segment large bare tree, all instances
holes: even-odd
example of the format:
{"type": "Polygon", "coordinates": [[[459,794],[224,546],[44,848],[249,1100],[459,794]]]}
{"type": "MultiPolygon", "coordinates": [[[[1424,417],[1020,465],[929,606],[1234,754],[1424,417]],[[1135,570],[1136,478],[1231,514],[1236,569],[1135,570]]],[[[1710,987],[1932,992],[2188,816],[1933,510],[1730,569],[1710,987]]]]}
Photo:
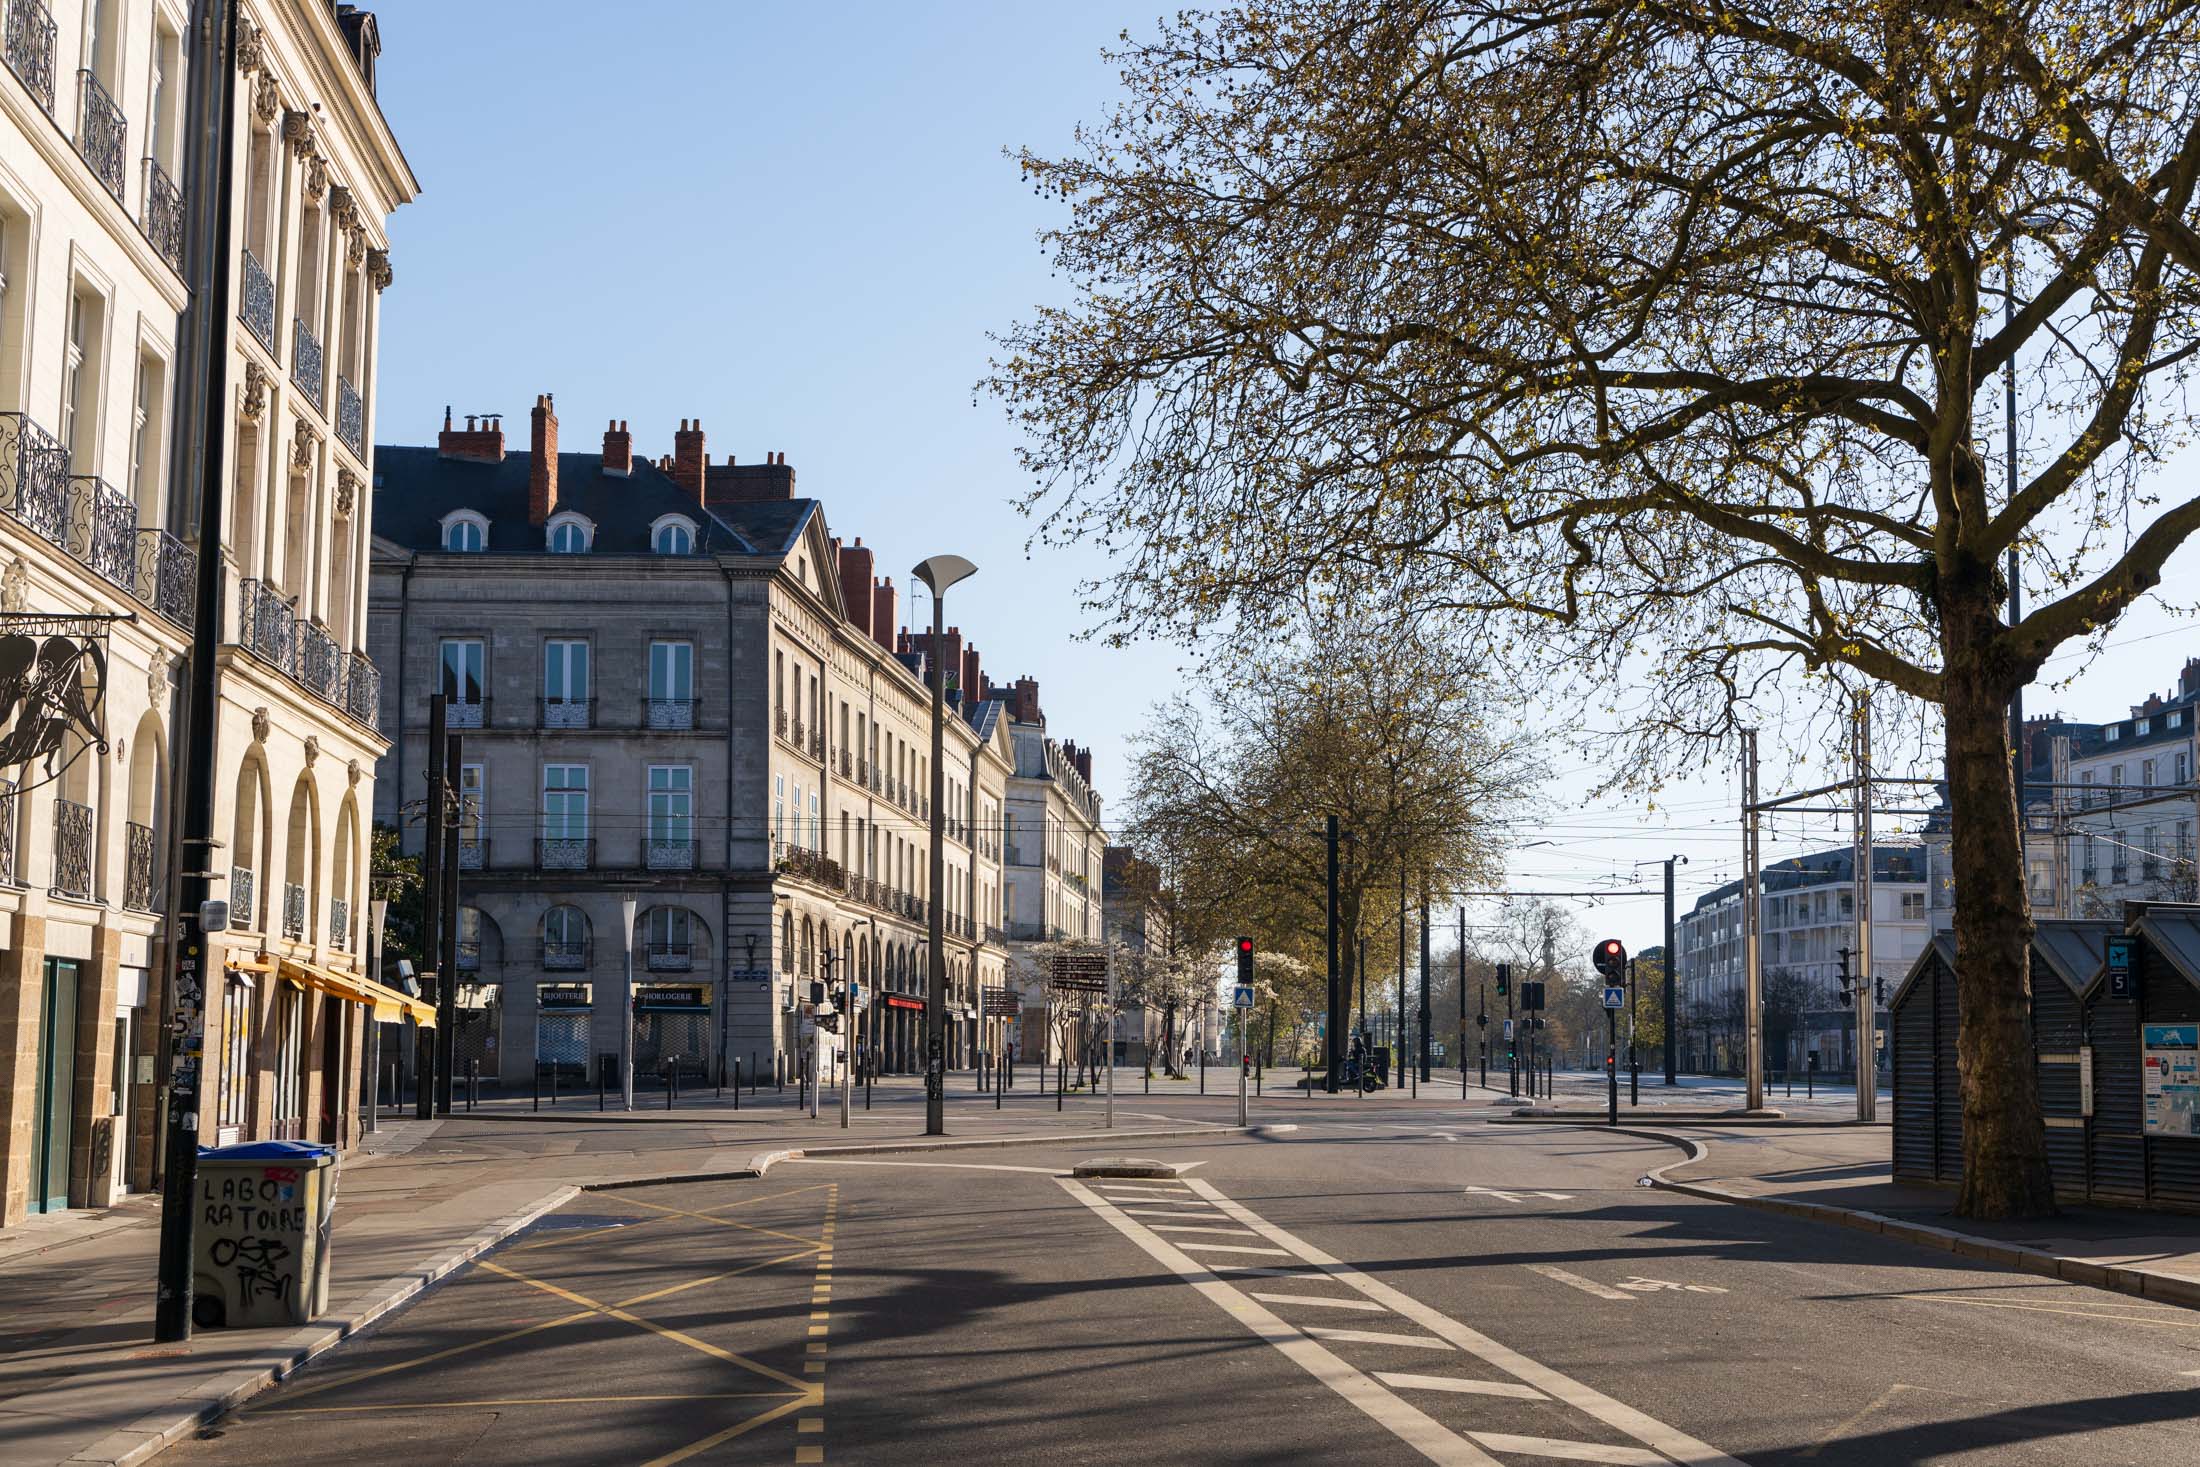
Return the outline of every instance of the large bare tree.
{"type": "Polygon", "coordinates": [[[1646,778],[1798,690],[1883,684],[1942,719],[1953,818],[1967,1216],[2043,1214],[2053,1203],[2025,1029],[2029,919],[2010,773],[2007,703],[2060,645],[2098,633],[2159,582],[2172,551],[2200,525],[2200,497],[2156,499],[2145,477],[2192,423],[2181,389],[2196,343],[2199,10],[2168,0],[1245,0],[1120,47],[1124,99],[1064,156],[1025,155],[1027,177],[1068,206],[1047,241],[1075,296],[1010,331],[990,383],[1027,434],[1032,509],[1050,535],[1105,541],[1122,569],[1098,600],[1118,636],[1256,626],[1268,601],[1376,577],[1473,620],[1495,656],[1557,688],[1571,675],[1619,688],[1638,745],[1624,767],[1646,778]],[[2001,373],[2019,398],[2023,443],[2012,472],[1995,450],[2001,373]],[[2014,551],[2032,604],[2010,624],[2004,560],[2014,551]]]}

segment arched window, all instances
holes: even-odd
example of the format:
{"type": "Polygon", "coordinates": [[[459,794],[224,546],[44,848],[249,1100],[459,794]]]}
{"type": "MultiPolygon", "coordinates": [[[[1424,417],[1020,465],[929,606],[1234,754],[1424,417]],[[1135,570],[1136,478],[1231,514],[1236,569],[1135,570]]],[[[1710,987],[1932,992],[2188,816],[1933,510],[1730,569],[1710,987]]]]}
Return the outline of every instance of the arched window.
{"type": "Polygon", "coordinates": [[[585,913],[578,907],[570,905],[556,905],[545,911],[543,926],[543,959],[545,968],[573,969],[587,967],[588,924],[585,913]]]}
{"type": "Polygon", "coordinates": [[[487,522],[483,517],[473,511],[461,510],[452,513],[443,520],[441,543],[444,550],[451,553],[480,553],[485,549],[487,522]]]}
{"type": "Polygon", "coordinates": [[[653,530],[652,546],[655,553],[667,555],[685,555],[693,552],[695,538],[693,525],[683,519],[670,517],[659,521],[653,530]]]}
{"type": "Polygon", "coordinates": [[[578,522],[566,522],[555,527],[550,534],[549,548],[553,553],[566,554],[584,553],[588,548],[588,537],[585,529],[578,522]]]}

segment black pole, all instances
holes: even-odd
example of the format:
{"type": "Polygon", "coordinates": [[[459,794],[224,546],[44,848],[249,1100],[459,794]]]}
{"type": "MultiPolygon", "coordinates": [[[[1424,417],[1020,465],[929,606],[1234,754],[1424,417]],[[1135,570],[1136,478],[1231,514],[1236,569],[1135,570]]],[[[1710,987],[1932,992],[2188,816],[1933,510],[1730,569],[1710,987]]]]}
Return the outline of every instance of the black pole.
{"type": "Polygon", "coordinates": [[[1408,1061],[1406,1050],[1406,985],[1408,905],[1407,874],[1403,868],[1400,872],[1398,953],[1398,986],[1396,1012],[1396,1030],[1392,1071],[1400,1092],[1404,1092],[1408,1061]]]}
{"type": "Polygon", "coordinates": [[[1325,1060],[1328,1090],[1333,1094],[1337,1091],[1345,1018],[1345,1007],[1339,963],[1339,857],[1340,821],[1337,815],[1329,815],[1325,820],[1328,1008],[1325,1041],[1325,1060]]]}
{"type": "Polygon", "coordinates": [[[1675,858],[1669,856],[1665,861],[1664,907],[1663,996],[1664,1035],[1663,1040],[1664,1081],[1667,1086],[1676,1086],[1676,980],[1677,954],[1675,948],[1675,858]]]}
{"type": "Polygon", "coordinates": [[[1457,953],[1458,995],[1457,1062],[1461,1071],[1462,1085],[1462,1099],[1466,1098],[1467,1091],[1464,1042],[1466,1013],[1465,996],[1465,914],[1463,907],[1459,909],[1459,941],[1457,953]]]}
{"type": "Polygon", "coordinates": [[[164,1030],[168,1101],[154,1334],[158,1343],[188,1340],[192,1326],[196,1184],[207,975],[212,957],[200,921],[201,905],[212,896],[216,767],[216,659],[221,621],[224,451],[230,405],[227,379],[233,165],[229,126],[235,110],[234,0],[198,0],[192,10],[185,163],[185,248],[191,293],[178,322],[179,355],[170,507],[196,504],[195,518],[174,514],[173,524],[194,530],[198,555],[195,612],[185,705],[185,737],[175,748],[173,767],[181,793],[175,912],[170,915],[173,964],[164,997],[171,1028],[164,1030]]]}
{"type": "Polygon", "coordinates": [[[461,795],[462,735],[446,730],[445,788],[447,806],[442,832],[445,893],[442,912],[444,960],[439,967],[437,1054],[437,1114],[446,1116],[452,1112],[459,957],[459,822],[456,807],[461,795]]]}
{"type": "Polygon", "coordinates": [[[1616,1010],[1607,1009],[1608,1029],[1608,1041],[1606,1061],[1608,1080],[1608,1125],[1616,1125],[1618,1115],[1616,1056],[1616,1010]]]}
{"type": "MultiPolygon", "coordinates": [[[[445,693],[438,691],[430,695],[427,765],[427,800],[423,823],[423,953],[427,970],[422,981],[433,985],[423,996],[440,1011],[440,958],[443,928],[441,910],[444,897],[442,821],[445,790],[447,722],[445,693]]],[[[416,1055],[416,1119],[431,1119],[435,1113],[439,1041],[431,1029],[417,1030],[416,1055]]]]}
{"type": "Polygon", "coordinates": [[[1420,918],[1420,971],[1419,1004],[1417,1015],[1417,1043],[1420,1083],[1429,1083],[1431,1076],[1430,1030],[1432,1017],[1431,1006],[1431,958],[1430,895],[1428,879],[1425,874],[1421,889],[1420,918]]]}
{"type": "Polygon", "coordinates": [[[941,654],[944,638],[942,587],[932,587],[933,628],[928,653],[932,683],[929,836],[929,899],[927,915],[929,981],[927,1006],[926,1135],[945,1135],[944,1110],[947,981],[944,927],[945,874],[944,857],[945,788],[943,767],[945,660],[941,654]]]}

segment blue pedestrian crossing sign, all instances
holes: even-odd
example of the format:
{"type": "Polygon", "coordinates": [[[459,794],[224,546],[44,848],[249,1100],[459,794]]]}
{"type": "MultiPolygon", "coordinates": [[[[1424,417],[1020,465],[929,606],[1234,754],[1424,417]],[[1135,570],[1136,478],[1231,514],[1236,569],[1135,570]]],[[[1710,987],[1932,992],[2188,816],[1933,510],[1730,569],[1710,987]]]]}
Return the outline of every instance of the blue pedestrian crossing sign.
{"type": "Polygon", "coordinates": [[[1602,1006],[1609,1010],[1616,1010],[1625,1006],[1625,986],[1605,986],[1602,991],[1602,1006]]]}
{"type": "Polygon", "coordinates": [[[1234,985],[1232,1004],[1233,1008],[1248,1009],[1255,1007],[1254,988],[1248,984],[1234,985]]]}

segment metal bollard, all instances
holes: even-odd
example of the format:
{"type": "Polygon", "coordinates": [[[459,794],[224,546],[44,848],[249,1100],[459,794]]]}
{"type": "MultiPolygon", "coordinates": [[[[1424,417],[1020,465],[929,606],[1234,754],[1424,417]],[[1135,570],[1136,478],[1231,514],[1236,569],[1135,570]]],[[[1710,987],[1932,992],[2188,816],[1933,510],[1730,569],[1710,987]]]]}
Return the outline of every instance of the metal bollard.
{"type": "Polygon", "coordinates": [[[466,1108],[470,1111],[475,1110],[478,1100],[479,1066],[478,1060],[468,1060],[468,1082],[466,1108]]]}
{"type": "Polygon", "coordinates": [[[558,1076],[557,1067],[554,1062],[550,1068],[550,1100],[553,1110],[557,1102],[557,1082],[558,1076]]]}
{"type": "Polygon", "coordinates": [[[733,1108],[736,1112],[740,1109],[741,1087],[741,1062],[737,1055],[732,1061],[733,1071],[733,1095],[734,1101],[733,1108]]]}
{"type": "Polygon", "coordinates": [[[539,1113],[541,1102],[541,1089],[542,1067],[539,1063],[535,1066],[534,1073],[533,1093],[531,1109],[539,1113]]]}
{"type": "Polygon", "coordinates": [[[1058,1059],[1057,1100],[1058,1113],[1062,1110],[1066,1085],[1066,1055],[1058,1059]]]}
{"type": "Polygon", "coordinates": [[[1206,1053],[1203,1045],[1200,1052],[1199,1081],[1199,1094],[1203,1096],[1206,1092],[1206,1053]]]}
{"type": "Polygon", "coordinates": [[[672,1060],[668,1060],[664,1067],[665,1091],[665,1107],[668,1111],[673,1109],[675,1089],[676,1057],[672,1060]]]}
{"type": "Polygon", "coordinates": [[[599,1112],[605,1111],[607,1098],[608,1084],[608,1071],[599,1055],[596,1070],[598,1078],[599,1102],[599,1112]]]}
{"type": "Polygon", "coordinates": [[[1002,1101],[1003,1081],[1005,1077],[1005,1060],[995,1062],[994,1069],[994,1091],[997,1111],[1002,1108],[1002,1101]]]}

